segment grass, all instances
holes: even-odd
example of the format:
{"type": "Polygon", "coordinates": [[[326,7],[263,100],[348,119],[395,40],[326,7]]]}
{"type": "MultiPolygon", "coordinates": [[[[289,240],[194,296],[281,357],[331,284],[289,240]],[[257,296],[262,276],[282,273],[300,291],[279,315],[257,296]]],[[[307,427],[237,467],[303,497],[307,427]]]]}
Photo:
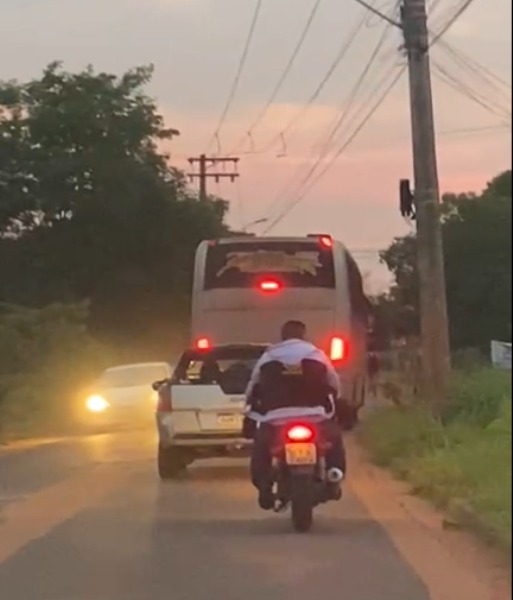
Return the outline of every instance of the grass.
{"type": "Polygon", "coordinates": [[[389,468],[412,484],[414,492],[430,500],[437,506],[445,509],[456,523],[470,528],[510,553],[512,542],[512,499],[511,374],[486,369],[468,373],[455,374],[450,404],[442,419],[435,419],[427,409],[421,407],[387,408],[370,415],[363,424],[361,437],[376,463],[389,468]]]}

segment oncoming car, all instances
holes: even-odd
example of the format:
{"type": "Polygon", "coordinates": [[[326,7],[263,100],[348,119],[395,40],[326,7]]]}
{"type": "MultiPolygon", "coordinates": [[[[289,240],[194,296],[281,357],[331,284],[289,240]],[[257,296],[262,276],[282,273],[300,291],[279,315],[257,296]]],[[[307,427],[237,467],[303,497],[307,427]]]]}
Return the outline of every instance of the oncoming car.
{"type": "Polygon", "coordinates": [[[150,422],[156,406],[158,395],[152,389],[152,383],[157,379],[167,379],[171,373],[171,366],[164,362],[152,362],[116,366],[105,370],[99,379],[90,389],[85,402],[86,411],[88,415],[87,423],[91,425],[108,425],[127,424],[136,425],[150,422]]]}
{"type": "Polygon", "coordinates": [[[154,388],[158,390],[159,397],[156,414],[159,441],[158,452],[158,469],[161,479],[167,479],[176,476],[197,458],[209,458],[236,454],[252,443],[242,437],[242,432],[245,391],[254,366],[268,346],[263,344],[228,344],[210,348],[205,346],[185,351],[179,361],[171,380],[155,382],[154,388]]]}

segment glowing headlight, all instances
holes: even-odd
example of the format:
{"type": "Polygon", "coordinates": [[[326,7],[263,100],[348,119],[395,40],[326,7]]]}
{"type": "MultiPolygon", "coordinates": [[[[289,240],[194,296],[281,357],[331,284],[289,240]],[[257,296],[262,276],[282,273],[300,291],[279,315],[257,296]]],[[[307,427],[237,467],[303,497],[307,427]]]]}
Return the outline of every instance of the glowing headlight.
{"type": "Polygon", "coordinates": [[[90,397],[87,401],[86,406],[89,411],[95,413],[101,413],[105,411],[109,407],[109,403],[105,399],[100,396],[95,395],[90,397]]]}

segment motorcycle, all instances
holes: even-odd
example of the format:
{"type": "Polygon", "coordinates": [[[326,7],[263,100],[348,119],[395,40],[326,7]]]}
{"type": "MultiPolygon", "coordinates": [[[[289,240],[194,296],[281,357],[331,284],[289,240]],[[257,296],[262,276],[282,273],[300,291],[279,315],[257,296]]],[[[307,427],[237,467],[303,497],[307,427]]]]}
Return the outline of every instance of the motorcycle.
{"type": "Polygon", "coordinates": [[[300,421],[274,423],[276,433],[275,443],[272,448],[273,470],[277,501],[275,512],[282,512],[290,506],[292,522],[295,532],[304,533],[309,531],[313,524],[313,513],[316,506],[332,500],[339,500],[341,496],[340,483],[345,475],[337,468],[327,469],[325,455],[332,445],[322,437],[320,420],[311,419],[300,421]]]}

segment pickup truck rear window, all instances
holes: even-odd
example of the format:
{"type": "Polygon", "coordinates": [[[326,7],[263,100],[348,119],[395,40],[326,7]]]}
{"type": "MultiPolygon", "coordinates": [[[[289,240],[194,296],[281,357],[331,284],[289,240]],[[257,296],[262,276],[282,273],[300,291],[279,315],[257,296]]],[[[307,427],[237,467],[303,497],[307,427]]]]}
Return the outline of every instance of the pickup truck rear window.
{"type": "Polygon", "coordinates": [[[228,348],[214,349],[208,352],[190,351],[184,353],[178,364],[173,378],[175,384],[220,385],[224,392],[230,394],[240,394],[244,393],[255,365],[265,350],[265,347],[250,347],[228,348]]]}

